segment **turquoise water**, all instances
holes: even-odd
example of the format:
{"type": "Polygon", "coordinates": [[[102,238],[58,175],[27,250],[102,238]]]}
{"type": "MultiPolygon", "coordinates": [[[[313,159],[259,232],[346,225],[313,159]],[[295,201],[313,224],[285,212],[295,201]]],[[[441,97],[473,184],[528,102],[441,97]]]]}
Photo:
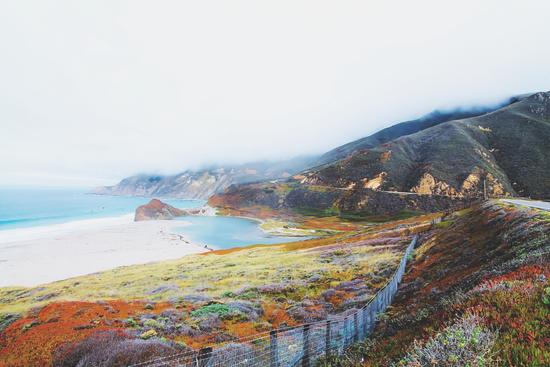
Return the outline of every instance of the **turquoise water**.
{"type": "Polygon", "coordinates": [[[272,236],[267,234],[260,229],[257,222],[252,220],[241,218],[217,216],[218,217],[182,217],[178,219],[192,224],[178,228],[178,232],[182,234],[194,243],[205,244],[209,245],[215,248],[222,249],[249,245],[254,244],[272,244],[295,241],[305,239],[303,238],[276,236],[272,236]]]}
{"type": "MultiPolygon", "coordinates": [[[[0,188],[0,230],[7,229],[30,227],[69,222],[79,220],[118,216],[134,212],[137,207],[148,202],[150,198],[108,196],[88,194],[89,189],[60,188],[0,188]]],[[[201,207],[205,202],[201,200],[191,200],[163,199],[163,201],[180,208],[201,207]]]]}
{"type": "MultiPolygon", "coordinates": [[[[87,194],[90,189],[30,188],[0,188],[0,230],[32,227],[69,222],[79,220],[118,216],[133,213],[138,206],[147,203],[151,198],[110,196],[87,194]]],[[[217,217],[185,217],[179,218],[191,224],[182,226],[176,230],[195,243],[210,245],[216,248],[228,248],[256,244],[273,244],[301,239],[292,237],[272,236],[268,235],[258,227],[258,222],[249,219],[229,217],[217,217]]],[[[205,204],[205,200],[193,200],[161,199],[177,208],[192,208],[199,207],[205,204]]]]}

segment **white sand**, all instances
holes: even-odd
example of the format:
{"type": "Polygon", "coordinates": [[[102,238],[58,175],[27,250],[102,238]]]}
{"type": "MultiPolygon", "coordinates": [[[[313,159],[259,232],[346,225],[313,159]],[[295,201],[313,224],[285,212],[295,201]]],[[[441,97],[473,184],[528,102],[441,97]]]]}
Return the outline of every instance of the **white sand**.
{"type": "Polygon", "coordinates": [[[62,224],[0,231],[0,286],[32,286],[109,269],[124,265],[129,265],[178,258],[188,254],[206,251],[204,247],[189,243],[180,235],[174,233],[173,228],[188,225],[183,221],[151,221],[133,222],[133,215],[126,216],[77,221],[62,224]]]}

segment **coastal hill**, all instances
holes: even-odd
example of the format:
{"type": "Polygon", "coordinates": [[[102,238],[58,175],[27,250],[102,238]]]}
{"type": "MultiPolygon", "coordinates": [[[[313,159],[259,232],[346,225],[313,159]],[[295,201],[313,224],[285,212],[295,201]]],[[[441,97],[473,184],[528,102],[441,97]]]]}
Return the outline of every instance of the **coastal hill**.
{"type": "MultiPolygon", "coordinates": [[[[371,148],[365,149],[363,144],[354,143],[352,151],[348,145],[335,150],[327,156],[338,156],[342,151],[347,154],[344,158],[303,171],[285,182],[241,185],[230,187],[222,194],[214,195],[210,200],[211,205],[230,210],[261,206],[278,209],[313,209],[318,212],[349,213],[383,212],[392,208],[413,209],[428,205],[402,203],[411,200],[411,195],[424,202],[434,198],[445,197],[466,202],[483,196],[484,192],[491,196],[527,196],[543,199],[550,199],[550,92],[541,92],[517,99],[512,103],[492,112],[469,118],[441,122],[409,135],[404,135],[371,148]]],[[[434,206],[431,210],[441,210],[442,206],[434,206]]],[[[418,120],[415,129],[422,125],[418,120]]],[[[365,142],[373,140],[366,137],[365,142]]]]}
{"type": "Polygon", "coordinates": [[[161,175],[138,175],[126,178],[114,186],[99,187],[93,190],[93,194],[154,197],[168,197],[186,199],[206,199],[216,193],[221,192],[232,184],[237,184],[279,179],[286,179],[308,167],[315,161],[316,157],[308,157],[304,156],[285,161],[271,162],[253,162],[240,165],[217,166],[200,170],[188,170],[178,174],[165,176],[161,175]]]}
{"type": "Polygon", "coordinates": [[[161,201],[157,199],[152,199],[149,203],[140,206],[136,209],[134,221],[157,220],[169,220],[175,217],[187,215],[188,213],[187,211],[176,208],[161,201]]]}

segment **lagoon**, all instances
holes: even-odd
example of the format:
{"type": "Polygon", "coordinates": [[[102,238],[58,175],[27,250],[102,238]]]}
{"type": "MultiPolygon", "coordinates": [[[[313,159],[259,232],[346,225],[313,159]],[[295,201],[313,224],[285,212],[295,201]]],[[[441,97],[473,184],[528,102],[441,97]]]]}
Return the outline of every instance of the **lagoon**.
{"type": "Polygon", "coordinates": [[[305,238],[270,235],[260,229],[257,221],[245,218],[216,216],[206,217],[199,217],[187,216],[180,219],[186,223],[180,227],[174,227],[174,230],[188,238],[191,242],[208,246],[217,249],[224,249],[245,246],[255,244],[274,244],[299,240],[303,240],[305,238]]]}

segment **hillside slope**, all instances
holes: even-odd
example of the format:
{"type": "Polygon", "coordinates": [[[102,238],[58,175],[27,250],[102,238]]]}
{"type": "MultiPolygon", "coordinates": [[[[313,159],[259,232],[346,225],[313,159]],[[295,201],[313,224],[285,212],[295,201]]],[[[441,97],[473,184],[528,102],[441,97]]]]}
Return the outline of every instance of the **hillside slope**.
{"type": "Polygon", "coordinates": [[[388,191],[411,192],[452,196],[478,196],[483,190],[484,179],[489,194],[494,196],[511,195],[532,196],[538,198],[550,198],[550,104],[550,93],[537,93],[498,110],[481,116],[447,122],[388,142],[371,149],[355,151],[345,158],[318,169],[305,172],[301,178],[302,183],[344,188],[349,187],[362,187],[388,191]]]}
{"type": "Polygon", "coordinates": [[[168,197],[186,199],[206,199],[215,193],[221,192],[232,184],[236,184],[287,178],[309,166],[316,159],[312,157],[298,157],[290,160],[277,162],[254,162],[241,165],[218,167],[194,171],[190,170],[174,175],[167,176],[157,175],[138,175],[126,178],[116,185],[97,188],[92,192],[96,194],[130,196],[161,197],[168,197]]]}
{"type": "MultiPolygon", "coordinates": [[[[343,159],[304,171],[283,183],[272,183],[241,185],[228,188],[226,192],[213,196],[210,200],[211,205],[227,209],[238,210],[260,206],[303,210],[309,208],[356,214],[379,214],[388,213],[396,208],[407,210],[443,210],[456,207],[456,203],[466,204],[483,196],[485,190],[489,196],[529,196],[542,199],[550,199],[550,106],[550,92],[541,92],[519,99],[515,102],[495,111],[471,118],[442,122],[413,134],[403,136],[369,149],[354,150],[343,159]],[[434,198],[451,197],[457,201],[429,207],[429,196],[434,198]],[[410,204],[412,199],[425,205],[410,204]]],[[[437,199],[440,204],[444,203],[444,199],[437,199]]]]}
{"type": "Polygon", "coordinates": [[[351,350],[336,364],[342,367],[377,366],[483,366],[550,366],[549,338],[550,332],[550,282],[550,216],[548,212],[513,206],[493,201],[449,216],[433,231],[422,239],[394,302],[375,331],[373,338],[351,350]],[[487,345],[480,345],[481,334],[490,336],[487,345]],[[468,357],[468,351],[473,359],[459,359],[468,357]],[[475,333],[469,333],[473,326],[475,333]]]}
{"type": "Polygon", "coordinates": [[[459,109],[448,111],[441,111],[437,110],[418,119],[398,123],[377,132],[369,136],[359,139],[336,148],[322,155],[316,163],[319,165],[330,163],[344,158],[350,154],[356,151],[373,148],[377,146],[406,135],[414,134],[415,133],[448,121],[478,116],[486,114],[520,100],[523,97],[514,97],[505,102],[493,107],[486,107],[459,109]]]}

